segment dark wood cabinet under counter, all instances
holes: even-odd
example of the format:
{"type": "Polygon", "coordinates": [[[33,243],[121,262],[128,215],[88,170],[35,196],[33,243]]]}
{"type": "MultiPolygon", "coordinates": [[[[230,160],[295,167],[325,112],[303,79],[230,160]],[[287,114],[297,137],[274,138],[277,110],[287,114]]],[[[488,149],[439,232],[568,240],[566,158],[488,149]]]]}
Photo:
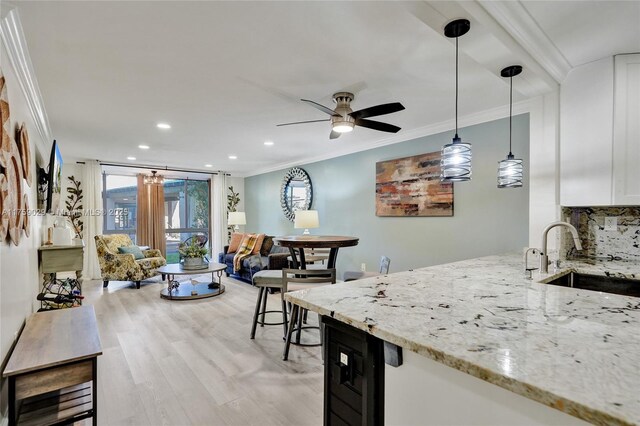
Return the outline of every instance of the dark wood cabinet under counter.
{"type": "Polygon", "coordinates": [[[384,425],[384,358],[383,341],[369,334],[328,317],[323,317],[324,329],[324,363],[325,367],[324,380],[324,425],[357,425],[380,426],[384,425]]]}

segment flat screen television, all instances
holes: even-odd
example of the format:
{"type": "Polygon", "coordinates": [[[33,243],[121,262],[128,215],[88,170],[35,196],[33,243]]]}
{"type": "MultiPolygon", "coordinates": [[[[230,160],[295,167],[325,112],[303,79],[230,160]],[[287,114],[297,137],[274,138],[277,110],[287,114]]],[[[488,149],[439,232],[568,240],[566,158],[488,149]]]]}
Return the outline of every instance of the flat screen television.
{"type": "Polygon", "coordinates": [[[54,139],[51,152],[47,177],[48,181],[46,199],[46,212],[56,214],[60,207],[62,184],[62,165],[63,163],[61,154],[56,140],[54,139]]]}

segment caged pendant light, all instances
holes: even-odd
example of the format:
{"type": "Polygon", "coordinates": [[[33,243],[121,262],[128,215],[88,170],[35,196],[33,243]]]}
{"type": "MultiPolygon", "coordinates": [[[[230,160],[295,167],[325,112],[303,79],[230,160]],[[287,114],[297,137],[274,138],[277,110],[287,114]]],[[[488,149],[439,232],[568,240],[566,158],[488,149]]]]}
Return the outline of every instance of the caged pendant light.
{"type": "Polygon", "coordinates": [[[515,159],[512,153],[512,131],[513,77],[519,75],[522,71],[522,67],[519,65],[512,65],[501,70],[501,76],[505,78],[510,77],[510,101],[509,124],[509,152],[506,158],[499,162],[498,171],[498,188],[511,188],[522,187],[523,171],[523,163],[522,159],[515,159]]]}
{"type": "Polygon", "coordinates": [[[470,28],[470,22],[465,19],[459,19],[448,23],[445,27],[444,33],[446,37],[452,38],[456,39],[456,67],[455,124],[455,135],[451,143],[444,146],[441,153],[441,174],[440,179],[444,182],[452,182],[467,181],[471,179],[471,159],[472,157],[471,144],[462,142],[458,135],[458,38],[468,32],[470,28]]]}

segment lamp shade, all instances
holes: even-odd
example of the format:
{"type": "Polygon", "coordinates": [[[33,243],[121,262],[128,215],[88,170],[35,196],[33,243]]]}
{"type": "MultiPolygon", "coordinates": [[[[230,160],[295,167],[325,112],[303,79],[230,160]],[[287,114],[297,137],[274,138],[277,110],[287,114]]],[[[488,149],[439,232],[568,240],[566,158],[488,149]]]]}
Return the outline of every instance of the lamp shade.
{"type": "Polygon", "coordinates": [[[245,212],[229,212],[228,217],[228,225],[246,225],[246,219],[245,212]]]}
{"type": "Polygon", "coordinates": [[[509,154],[506,159],[499,162],[498,173],[498,188],[513,188],[522,187],[523,171],[523,163],[522,159],[515,159],[513,155],[509,154]]]}
{"type": "Polygon", "coordinates": [[[319,222],[318,211],[314,210],[295,210],[294,228],[302,228],[306,229],[311,228],[319,228],[319,222]]]}
{"type": "Polygon", "coordinates": [[[462,142],[460,138],[456,134],[451,144],[447,144],[442,148],[441,157],[441,181],[446,182],[456,182],[467,181],[471,179],[471,159],[472,155],[471,148],[471,144],[462,142]]]}

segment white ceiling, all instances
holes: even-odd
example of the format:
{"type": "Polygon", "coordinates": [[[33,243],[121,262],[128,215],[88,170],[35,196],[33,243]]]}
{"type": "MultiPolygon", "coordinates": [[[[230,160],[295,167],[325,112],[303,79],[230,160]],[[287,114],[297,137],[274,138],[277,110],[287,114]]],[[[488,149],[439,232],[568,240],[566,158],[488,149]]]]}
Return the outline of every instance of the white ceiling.
{"type": "Polygon", "coordinates": [[[574,67],[616,54],[640,52],[640,1],[590,1],[584,2],[566,1],[522,1],[523,6],[573,68],[574,67]]]}
{"type": "MultiPolygon", "coordinates": [[[[136,156],[136,163],[206,170],[204,164],[242,175],[368,148],[381,143],[409,138],[423,128],[453,119],[454,47],[442,34],[442,26],[452,18],[464,16],[472,20],[471,33],[460,39],[460,116],[503,106],[508,102],[508,83],[498,76],[501,67],[514,63],[531,64],[523,53],[497,45],[492,34],[500,24],[476,21],[450,2],[52,2],[20,2],[19,11],[52,130],[66,158],[127,163],[126,156],[136,156]],[[344,90],[355,92],[354,110],[382,103],[401,101],[407,110],[375,119],[400,126],[404,130],[389,140],[390,134],[359,128],[330,142],[328,122],[276,128],[277,123],[327,118],[320,112],[298,100],[305,97],[331,107],[331,93],[344,90]],[[172,124],[172,130],[162,131],[154,126],[160,121],[172,124]],[[139,143],[152,146],[149,151],[138,150],[139,143]],[[270,149],[262,144],[267,139],[276,143],[270,149]],[[238,160],[226,158],[233,153],[238,160]]],[[[640,18],[636,17],[636,26],[625,32],[617,30],[615,22],[632,23],[638,2],[525,2],[526,10],[572,65],[610,55],[633,44],[640,18]],[[607,19],[594,30],[594,19],[606,13],[607,19]],[[570,27],[558,17],[572,15],[570,27]],[[600,30],[607,36],[595,36],[600,30]]],[[[541,67],[533,63],[514,84],[516,102],[549,89],[550,78],[541,67]]]]}

